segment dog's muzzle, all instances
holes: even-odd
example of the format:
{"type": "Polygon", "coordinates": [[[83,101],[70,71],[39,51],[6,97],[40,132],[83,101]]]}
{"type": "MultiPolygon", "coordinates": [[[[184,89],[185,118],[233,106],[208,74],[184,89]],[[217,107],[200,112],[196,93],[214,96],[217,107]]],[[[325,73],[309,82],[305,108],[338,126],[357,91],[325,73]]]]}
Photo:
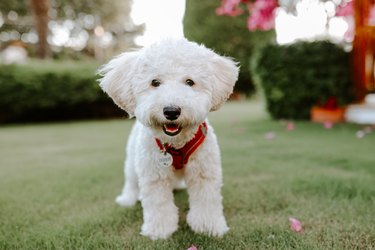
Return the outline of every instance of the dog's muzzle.
{"type": "Polygon", "coordinates": [[[181,113],[181,108],[177,106],[168,106],[163,108],[163,113],[165,118],[171,122],[170,122],[163,124],[163,129],[164,133],[170,136],[174,136],[180,133],[182,129],[182,127],[177,123],[173,122],[173,121],[177,120],[181,113]]]}

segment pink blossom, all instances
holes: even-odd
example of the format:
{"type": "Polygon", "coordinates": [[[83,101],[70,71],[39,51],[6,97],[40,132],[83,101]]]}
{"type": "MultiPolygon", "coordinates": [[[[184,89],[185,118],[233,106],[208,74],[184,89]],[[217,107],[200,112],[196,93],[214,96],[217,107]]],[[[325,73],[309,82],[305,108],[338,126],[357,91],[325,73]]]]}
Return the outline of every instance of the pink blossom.
{"type": "Polygon", "coordinates": [[[198,250],[198,249],[195,245],[193,245],[191,246],[186,250],[198,250]]]}
{"type": "Polygon", "coordinates": [[[303,231],[302,225],[300,221],[295,218],[291,217],[289,218],[290,226],[291,230],[297,232],[302,233],[303,231]]]}
{"type": "Polygon", "coordinates": [[[222,0],[221,6],[220,7],[216,9],[216,14],[219,15],[237,16],[243,13],[242,9],[239,8],[239,4],[241,3],[241,0],[222,0]]]}
{"type": "MultiPolygon", "coordinates": [[[[353,17],[354,15],[354,0],[353,0],[349,2],[344,4],[345,5],[339,5],[336,10],[336,16],[343,17],[353,17]]],[[[371,26],[374,26],[375,24],[375,5],[371,5],[368,14],[369,14],[368,17],[367,24],[371,26]]]]}
{"type": "Polygon", "coordinates": [[[349,2],[348,2],[343,5],[339,5],[336,10],[336,16],[353,16],[354,14],[354,9],[353,2],[355,1],[351,1],[349,2]]]}
{"type": "Polygon", "coordinates": [[[243,11],[240,7],[241,3],[243,3],[247,5],[248,10],[250,14],[248,20],[248,30],[253,31],[258,29],[261,30],[269,30],[274,28],[275,24],[274,19],[275,21],[275,10],[277,6],[277,0],[257,0],[253,1],[245,0],[222,0],[221,6],[216,9],[216,14],[219,15],[237,16],[243,13],[243,11]]]}
{"type": "Polygon", "coordinates": [[[330,121],[326,121],[323,123],[324,127],[324,128],[329,129],[331,129],[333,127],[333,123],[330,121]]]}
{"type": "Polygon", "coordinates": [[[368,21],[368,25],[373,26],[375,26],[375,5],[372,5],[370,8],[369,12],[368,21]]]}
{"type": "Polygon", "coordinates": [[[295,124],[292,122],[288,122],[286,128],[288,131],[293,131],[295,128],[295,124]]]}
{"type": "Polygon", "coordinates": [[[248,28],[250,31],[254,31],[258,29],[261,30],[269,30],[274,28],[275,24],[275,10],[277,7],[277,1],[275,0],[256,0],[256,1],[252,3],[248,3],[248,7],[250,14],[249,18],[248,19],[248,28]]]}

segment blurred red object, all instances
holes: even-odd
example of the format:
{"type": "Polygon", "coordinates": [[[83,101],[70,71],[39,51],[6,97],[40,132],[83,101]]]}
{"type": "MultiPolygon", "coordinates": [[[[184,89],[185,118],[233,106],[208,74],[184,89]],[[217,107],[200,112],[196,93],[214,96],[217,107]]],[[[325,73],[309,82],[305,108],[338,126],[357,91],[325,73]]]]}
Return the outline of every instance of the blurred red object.
{"type": "Polygon", "coordinates": [[[344,120],[345,108],[343,107],[337,107],[333,109],[331,108],[327,108],[319,106],[313,106],[311,110],[311,120],[314,122],[323,122],[321,123],[330,122],[334,123],[339,122],[343,122],[344,120]]]}
{"type": "Polygon", "coordinates": [[[375,18],[374,16],[375,0],[356,0],[354,3],[355,29],[355,37],[353,43],[353,48],[352,52],[353,58],[353,70],[355,82],[357,101],[361,102],[367,94],[375,91],[375,80],[374,76],[375,62],[375,18]]]}

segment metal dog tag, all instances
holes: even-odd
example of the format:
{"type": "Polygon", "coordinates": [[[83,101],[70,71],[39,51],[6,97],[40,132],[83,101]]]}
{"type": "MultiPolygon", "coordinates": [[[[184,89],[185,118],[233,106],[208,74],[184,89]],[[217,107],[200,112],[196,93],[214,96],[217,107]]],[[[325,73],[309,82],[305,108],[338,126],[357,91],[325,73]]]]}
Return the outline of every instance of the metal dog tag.
{"type": "Polygon", "coordinates": [[[161,152],[158,158],[158,165],[161,167],[167,167],[165,168],[172,166],[173,160],[173,159],[172,155],[167,152],[161,152]]]}

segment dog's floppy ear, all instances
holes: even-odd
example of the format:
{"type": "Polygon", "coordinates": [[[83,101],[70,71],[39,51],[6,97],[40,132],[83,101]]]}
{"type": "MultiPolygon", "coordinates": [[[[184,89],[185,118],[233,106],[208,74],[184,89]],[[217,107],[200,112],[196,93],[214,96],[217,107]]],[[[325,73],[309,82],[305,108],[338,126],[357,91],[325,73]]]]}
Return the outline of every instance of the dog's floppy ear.
{"type": "Polygon", "coordinates": [[[99,80],[100,82],[100,86],[113,100],[118,106],[126,111],[130,117],[134,116],[135,104],[135,98],[133,94],[132,85],[132,80],[136,66],[138,52],[126,52],[116,57],[103,66],[98,70],[98,74],[103,77],[99,80]]]}
{"type": "Polygon", "coordinates": [[[230,95],[233,91],[233,88],[238,78],[239,69],[236,62],[229,58],[215,54],[210,62],[212,69],[213,74],[215,81],[213,85],[212,97],[211,110],[209,111],[214,111],[220,108],[221,105],[228,99],[230,95]]]}

